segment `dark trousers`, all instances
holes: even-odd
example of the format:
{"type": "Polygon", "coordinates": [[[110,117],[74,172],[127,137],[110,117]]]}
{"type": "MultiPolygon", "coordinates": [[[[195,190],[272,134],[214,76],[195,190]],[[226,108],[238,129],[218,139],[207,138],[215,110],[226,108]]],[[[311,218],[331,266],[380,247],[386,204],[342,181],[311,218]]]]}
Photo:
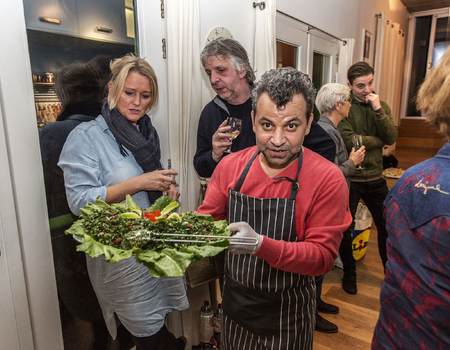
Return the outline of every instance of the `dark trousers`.
{"type": "Polygon", "coordinates": [[[225,251],[222,251],[222,252],[212,257],[213,263],[215,267],[218,274],[220,290],[220,291],[222,295],[223,289],[225,270],[225,251]]]}
{"type": "Polygon", "coordinates": [[[319,306],[321,299],[322,286],[325,275],[320,275],[322,276],[317,276],[315,277],[316,289],[316,315],[318,314],[317,307],[319,306]]]}
{"type": "Polygon", "coordinates": [[[386,198],[389,191],[385,179],[382,178],[377,180],[368,182],[351,182],[350,189],[349,206],[353,220],[351,225],[344,233],[342,241],[339,250],[340,256],[343,263],[344,274],[348,273],[353,274],[356,270],[355,261],[353,257],[352,242],[353,240],[352,235],[355,225],[355,215],[359,201],[362,199],[369,210],[377,227],[378,237],[378,249],[384,268],[387,260],[386,241],[387,237],[386,224],[384,217],[384,207],[383,203],[386,198]]]}
{"type": "Polygon", "coordinates": [[[169,332],[165,325],[157,333],[151,336],[147,337],[137,337],[133,336],[136,346],[136,350],[172,350],[185,349],[177,340],[173,334],[169,332]]]}

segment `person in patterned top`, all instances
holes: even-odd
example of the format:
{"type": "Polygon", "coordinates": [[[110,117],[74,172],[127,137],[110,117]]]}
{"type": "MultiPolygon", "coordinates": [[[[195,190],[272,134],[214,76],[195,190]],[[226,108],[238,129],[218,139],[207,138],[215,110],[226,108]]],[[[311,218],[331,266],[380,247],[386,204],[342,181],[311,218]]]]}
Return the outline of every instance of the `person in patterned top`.
{"type": "Polygon", "coordinates": [[[450,178],[450,50],[446,51],[440,62],[427,76],[418,93],[417,106],[431,123],[437,127],[447,142],[439,151],[436,156],[408,169],[391,190],[384,203],[386,207],[385,211],[386,225],[388,233],[386,273],[380,296],[381,307],[378,321],[374,330],[372,349],[450,349],[450,178]]]}

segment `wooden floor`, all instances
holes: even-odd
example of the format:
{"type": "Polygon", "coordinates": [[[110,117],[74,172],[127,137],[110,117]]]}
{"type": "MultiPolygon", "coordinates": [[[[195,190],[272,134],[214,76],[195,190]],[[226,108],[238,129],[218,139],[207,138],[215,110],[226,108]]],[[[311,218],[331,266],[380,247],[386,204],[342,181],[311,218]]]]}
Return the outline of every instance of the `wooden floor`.
{"type": "MultiPolygon", "coordinates": [[[[370,349],[374,328],[378,318],[380,304],[379,295],[384,276],[382,264],[378,252],[376,227],[371,230],[367,251],[365,257],[356,263],[357,271],[357,282],[358,292],[355,296],[348,294],[342,290],[341,281],[343,271],[336,267],[326,276],[323,284],[322,299],[340,308],[340,313],[336,315],[330,315],[320,314],[326,319],[336,324],[339,329],[338,333],[330,334],[315,332],[313,350],[363,350],[370,349]]],[[[398,148],[393,153],[399,162],[398,167],[406,170],[409,167],[434,156],[438,150],[430,149],[398,148]]],[[[397,181],[389,178],[388,187],[392,186],[397,181]]]]}
{"type": "Polygon", "coordinates": [[[342,288],[341,283],[343,272],[340,268],[335,267],[325,278],[323,285],[322,298],[325,302],[338,306],[340,310],[339,314],[335,315],[330,315],[320,314],[326,319],[336,324],[339,329],[338,333],[332,334],[326,334],[315,331],[314,346],[314,350],[331,350],[350,349],[354,350],[365,349],[370,349],[370,345],[374,327],[378,318],[379,308],[379,297],[380,289],[384,276],[381,260],[378,253],[376,234],[376,229],[372,228],[370,233],[369,242],[365,257],[356,263],[357,271],[357,279],[358,293],[354,295],[347,294],[342,288]]]}

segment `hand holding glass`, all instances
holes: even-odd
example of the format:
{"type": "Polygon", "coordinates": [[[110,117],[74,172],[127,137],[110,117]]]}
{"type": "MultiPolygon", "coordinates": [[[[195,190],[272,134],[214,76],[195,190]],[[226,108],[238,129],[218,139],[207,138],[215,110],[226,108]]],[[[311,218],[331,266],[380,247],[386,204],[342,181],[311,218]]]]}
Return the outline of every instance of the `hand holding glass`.
{"type": "MultiPolygon", "coordinates": [[[[352,138],[353,146],[355,149],[355,151],[357,151],[363,146],[362,141],[362,135],[353,135],[352,138]]],[[[364,170],[365,168],[361,166],[361,164],[360,163],[357,167],[356,165],[356,170],[364,170]]]]}
{"type": "MultiPolygon", "coordinates": [[[[231,134],[230,140],[232,141],[237,137],[238,137],[240,133],[241,127],[242,122],[241,119],[236,118],[232,117],[228,117],[227,120],[227,126],[231,126],[231,129],[226,132],[231,134]]],[[[231,150],[231,146],[224,151],[224,153],[232,153],[231,150]]]]}

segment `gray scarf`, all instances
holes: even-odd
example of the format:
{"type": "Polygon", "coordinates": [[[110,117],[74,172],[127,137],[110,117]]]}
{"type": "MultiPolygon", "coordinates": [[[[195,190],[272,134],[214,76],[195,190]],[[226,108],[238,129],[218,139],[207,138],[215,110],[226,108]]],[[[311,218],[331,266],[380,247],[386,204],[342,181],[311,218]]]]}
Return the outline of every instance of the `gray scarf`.
{"type": "MultiPolygon", "coordinates": [[[[162,169],[160,161],[161,156],[159,138],[156,129],[154,128],[148,115],[146,114],[137,122],[138,128],[136,127],[128,120],[115,108],[111,111],[106,100],[102,109],[102,115],[111,132],[115,138],[121,154],[125,157],[128,155],[125,148],[131,151],[135,159],[144,172],[149,172],[162,169]]],[[[150,203],[152,203],[163,194],[159,191],[147,191],[150,203]]]]}

